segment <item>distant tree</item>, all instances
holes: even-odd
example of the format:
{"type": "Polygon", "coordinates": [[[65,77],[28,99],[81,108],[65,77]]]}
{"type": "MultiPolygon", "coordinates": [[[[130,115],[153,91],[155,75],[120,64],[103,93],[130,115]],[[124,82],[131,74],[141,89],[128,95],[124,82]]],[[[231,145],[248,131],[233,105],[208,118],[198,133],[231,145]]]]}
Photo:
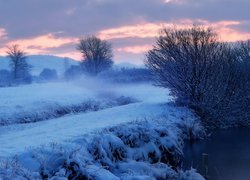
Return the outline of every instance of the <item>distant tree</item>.
{"type": "Polygon", "coordinates": [[[232,104],[236,102],[235,93],[238,89],[238,81],[239,75],[235,67],[237,55],[229,44],[219,42],[216,34],[212,30],[197,26],[193,26],[192,28],[182,29],[163,29],[153,49],[148,52],[147,56],[146,65],[155,75],[155,79],[158,85],[169,88],[176,99],[176,102],[183,105],[192,108],[210,127],[215,127],[227,124],[228,117],[232,115],[232,111],[234,111],[232,104]]]}
{"type": "Polygon", "coordinates": [[[96,75],[102,71],[109,69],[113,64],[112,58],[113,56],[111,45],[111,44],[104,40],[102,40],[94,36],[93,36],[82,39],[80,39],[77,49],[82,53],[83,59],[81,65],[84,71],[91,75],[96,75]]]}
{"type": "Polygon", "coordinates": [[[75,65],[71,65],[65,72],[64,74],[64,78],[67,80],[69,80],[74,79],[78,77],[82,74],[82,70],[80,66],[75,65]]]}
{"type": "Polygon", "coordinates": [[[31,67],[26,61],[27,57],[24,51],[20,49],[19,49],[18,45],[14,45],[9,47],[8,48],[7,52],[9,59],[10,57],[10,64],[12,77],[15,83],[30,83],[32,80],[32,78],[29,72],[31,67]]]}
{"type": "Polygon", "coordinates": [[[58,72],[54,69],[50,69],[47,68],[43,69],[43,70],[40,74],[39,76],[40,80],[50,81],[51,80],[56,80],[58,78],[57,73],[58,72]]]}

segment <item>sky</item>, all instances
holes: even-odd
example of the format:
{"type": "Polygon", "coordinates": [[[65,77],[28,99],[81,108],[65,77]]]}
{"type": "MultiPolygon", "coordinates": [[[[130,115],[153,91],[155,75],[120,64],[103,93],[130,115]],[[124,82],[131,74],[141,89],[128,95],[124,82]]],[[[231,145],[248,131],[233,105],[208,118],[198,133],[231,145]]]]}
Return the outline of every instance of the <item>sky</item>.
{"type": "Polygon", "coordinates": [[[6,55],[6,47],[17,43],[28,54],[46,54],[72,58],[77,60],[81,60],[81,55],[76,49],[79,39],[91,35],[95,35],[112,43],[114,55],[114,61],[118,63],[125,62],[140,64],[145,60],[145,54],[153,45],[160,30],[164,27],[187,27],[196,24],[212,27],[219,35],[221,41],[234,41],[250,39],[250,0],[0,0],[0,55],[6,55]]]}

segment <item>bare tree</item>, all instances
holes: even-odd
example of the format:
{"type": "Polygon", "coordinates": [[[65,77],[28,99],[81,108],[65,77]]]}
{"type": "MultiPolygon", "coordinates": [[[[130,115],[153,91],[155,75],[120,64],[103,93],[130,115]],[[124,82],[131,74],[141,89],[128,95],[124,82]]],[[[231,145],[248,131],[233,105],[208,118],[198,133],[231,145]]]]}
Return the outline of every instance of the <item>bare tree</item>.
{"type": "Polygon", "coordinates": [[[18,45],[13,45],[9,47],[8,46],[7,54],[11,61],[10,60],[10,65],[11,69],[12,77],[15,83],[28,83],[31,81],[31,77],[29,73],[31,67],[30,67],[26,61],[27,57],[24,51],[19,48],[18,45]]]}
{"type": "Polygon", "coordinates": [[[86,72],[91,75],[96,75],[102,71],[106,70],[111,67],[113,63],[112,59],[113,55],[112,51],[111,44],[104,40],[102,40],[94,36],[91,36],[80,40],[79,45],[78,43],[77,49],[81,52],[83,57],[82,66],[85,72],[86,72]]]}
{"type": "Polygon", "coordinates": [[[222,43],[217,40],[217,35],[210,29],[197,26],[193,26],[192,28],[178,30],[174,28],[170,29],[163,29],[158,39],[156,44],[152,50],[148,52],[147,56],[146,65],[155,75],[155,79],[158,85],[169,88],[171,92],[176,98],[176,102],[194,109],[203,119],[206,119],[210,126],[214,127],[227,124],[225,121],[225,117],[230,113],[230,109],[234,99],[234,93],[237,88],[237,73],[234,67],[235,63],[236,54],[233,49],[229,44],[222,43]]]}

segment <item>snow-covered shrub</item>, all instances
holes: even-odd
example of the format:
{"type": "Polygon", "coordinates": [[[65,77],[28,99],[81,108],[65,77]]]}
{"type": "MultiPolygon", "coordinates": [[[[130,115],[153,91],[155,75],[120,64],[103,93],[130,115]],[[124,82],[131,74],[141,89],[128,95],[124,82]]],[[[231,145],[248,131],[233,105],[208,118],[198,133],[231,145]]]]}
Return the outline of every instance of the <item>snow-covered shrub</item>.
{"type": "Polygon", "coordinates": [[[22,110],[22,107],[18,108],[16,108],[16,112],[15,113],[8,116],[0,116],[0,126],[3,125],[1,126],[17,123],[25,123],[36,122],[64,116],[64,115],[74,113],[74,114],[79,113],[94,111],[98,111],[99,110],[128,104],[137,102],[138,101],[134,98],[122,96],[118,96],[120,97],[114,97],[111,99],[100,101],[95,100],[91,99],[85,101],[79,104],[75,104],[71,105],[63,106],[59,104],[55,103],[51,104],[47,104],[45,108],[43,110],[37,111],[30,111],[26,112],[22,110]]]}
{"type": "Polygon", "coordinates": [[[105,134],[102,136],[98,136],[94,137],[94,138],[88,149],[89,152],[96,161],[100,163],[104,166],[107,166],[112,167],[113,163],[119,161],[121,161],[125,159],[127,155],[126,156],[127,151],[125,146],[121,140],[121,139],[111,134],[105,134]]]}
{"type": "MultiPolygon", "coordinates": [[[[73,142],[61,145],[55,143],[33,150],[30,158],[33,164],[38,164],[39,167],[28,170],[14,163],[8,166],[9,171],[16,176],[25,177],[31,177],[36,175],[37,179],[91,179],[170,179],[203,179],[195,170],[185,171],[179,170],[182,155],[183,141],[192,138],[188,136],[201,137],[195,134],[200,134],[203,129],[196,130],[200,123],[195,118],[190,124],[182,122],[188,120],[192,121],[192,117],[187,115],[186,119],[179,118],[172,121],[163,116],[162,118],[148,120],[146,119],[122,124],[85,135],[84,137],[73,142]],[[186,134],[186,128],[193,132],[186,134]]],[[[6,176],[6,170],[0,169],[0,177],[6,176]]]]}
{"type": "Polygon", "coordinates": [[[116,135],[118,137],[128,146],[132,148],[137,147],[139,147],[145,144],[146,143],[150,142],[150,140],[153,140],[152,136],[154,135],[149,133],[151,132],[149,131],[145,131],[147,130],[147,126],[144,125],[147,123],[143,122],[145,123],[138,123],[137,126],[129,125],[122,127],[120,126],[112,128],[109,130],[116,135]]]}
{"type": "Polygon", "coordinates": [[[39,179],[39,173],[35,172],[30,172],[26,169],[21,166],[19,160],[17,156],[12,157],[14,158],[6,159],[0,159],[0,179],[7,180],[11,180],[16,179],[20,180],[31,179],[39,179]]]}
{"type": "Polygon", "coordinates": [[[105,104],[101,104],[101,102],[93,100],[89,99],[91,100],[86,100],[86,101],[79,104],[73,105],[62,106],[62,105],[55,103],[51,104],[47,104],[43,111],[30,111],[26,112],[22,110],[22,107],[16,110],[15,114],[11,114],[10,116],[4,116],[0,117],[0,125],[5,125],[17,123],[25,123],[36,122],[46,120],[63,116],[70,113],[75,113],[91,111],[96,111],[107,107],[106,106],[105,104]]]}

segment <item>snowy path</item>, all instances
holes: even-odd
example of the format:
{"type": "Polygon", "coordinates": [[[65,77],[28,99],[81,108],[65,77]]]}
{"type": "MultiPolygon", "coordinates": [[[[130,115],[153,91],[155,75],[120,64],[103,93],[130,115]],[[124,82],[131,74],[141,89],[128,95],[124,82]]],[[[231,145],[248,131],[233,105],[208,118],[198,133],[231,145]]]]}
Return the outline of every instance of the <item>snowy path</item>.
{"type": "MultiPolygon", "coordinates": [[[[133,88],[129,89],[122,93],[126,95],[133,95],[137,97],[141,100],[143,100],[143,102],[121,106],[107,109],[95,112],[84,113],[76,115],[67,116],[47,121],[43,121],[34,123],[26,124],[16,124],[4,127],[0,127],[0,156],[5,157],[10,156],[21,153],[28,147],[35,147],[53,142],[61,143],[75,139],[80,136],[98,129],[122,123],[131,121],[142,118],[149,117],[147,118],[158,116],[162,114],[165,108],[159,107],[169,98],[166,93],[162,89],[152,88],[152,86],[147,86],[152,89],[149,94],[144,94],[140,93],[133,88]]],[[[140,91],[142,87],[143,88],[148,88],[144,86],[138,86],[140,91]]]]}

